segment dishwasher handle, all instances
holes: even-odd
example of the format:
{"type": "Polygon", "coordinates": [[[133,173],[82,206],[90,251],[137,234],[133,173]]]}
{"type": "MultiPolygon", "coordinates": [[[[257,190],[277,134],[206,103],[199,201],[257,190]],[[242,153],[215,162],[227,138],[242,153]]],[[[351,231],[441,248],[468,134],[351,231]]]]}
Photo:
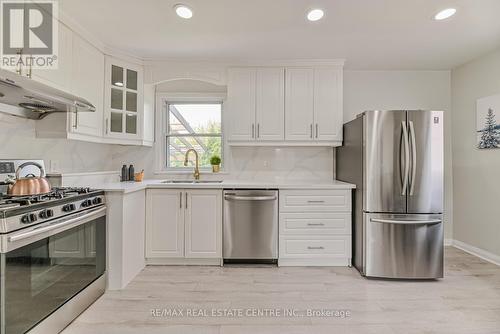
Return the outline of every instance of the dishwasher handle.
{"type": "Polygon", "coordinates": [[[277,196],[251,196],[231,195],[226,195],[225,194],[224,199],[230,201],[272,201],[277,200],[277,196]]]}

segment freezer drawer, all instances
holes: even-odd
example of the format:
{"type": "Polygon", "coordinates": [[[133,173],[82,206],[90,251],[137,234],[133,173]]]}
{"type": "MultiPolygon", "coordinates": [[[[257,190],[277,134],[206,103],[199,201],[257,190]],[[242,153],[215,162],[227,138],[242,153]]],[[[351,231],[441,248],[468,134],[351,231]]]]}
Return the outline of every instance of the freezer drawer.
{"type": "Polygon", "coordinates": [[[365,213],[363,222],[365,229],[364,274],[369,277],[399,278],[408,279],[427,279],[443,277],[443,226],[442,215],[369,214],[365,213]]]}

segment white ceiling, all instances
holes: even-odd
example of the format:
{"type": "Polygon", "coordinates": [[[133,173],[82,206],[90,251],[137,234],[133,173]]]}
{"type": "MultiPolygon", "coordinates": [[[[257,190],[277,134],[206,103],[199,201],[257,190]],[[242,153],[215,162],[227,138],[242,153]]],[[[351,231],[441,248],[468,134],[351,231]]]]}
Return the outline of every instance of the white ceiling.
{"type": "Polygon", "coordinates": [[[108,46],[138,57],[157,60],[163,59],[222,60],[313,59],[340,58],[346,59],[346,67],[352,69],[450,69],[500,46],[500,0],[177,0],[60,0],[61,6],[66,14],[108,46]],[[176,16],[172,8],[178,2],[191,6],[195,12],[192,20],[185,20],[176,16]],[[458,8],[457,14],[449,20],[439,22],[432,20],[435,12],[448,7],[458,8]],[[325,9],[325,17],[320,22],[308,22],[305,18],[307,10],[313,7],[325,9]]]}

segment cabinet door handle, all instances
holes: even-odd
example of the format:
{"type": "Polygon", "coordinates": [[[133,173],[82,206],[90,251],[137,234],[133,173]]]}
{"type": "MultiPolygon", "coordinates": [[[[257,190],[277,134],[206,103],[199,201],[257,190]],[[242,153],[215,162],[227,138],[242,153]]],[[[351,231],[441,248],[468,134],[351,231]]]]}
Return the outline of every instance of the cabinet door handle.
{"type": "Polygon", "coordinates": [[[311,122],[310,127],[310,138],[313,138],[313,125],[311,122]]]}
{"type": "Polygon", "coordinates": [[[185,209],[188,209],[188,194],[186,191],[185,196],[185,209]]]}
{"type": "Polygon", "coordinates": [[[105,133],[108,134],[108,125],[109,121],[108,123],[108,118],[106,118],[105,123],[105,133]]]}
{"type": "Polygon", "coordinates": [[[257,138],[260,138],[260,123],[257,123],[257,138]]]}
{"type": "Polygon", "coordinates": [[[27,76],[31,79],[32,77],[32,67],[33,57],[32,55],[28,58],[30,59],[29,63],[29,67],[27,76]]]}
{"type": "Polygon", "coordinates": [[[256,125],[252,124],[252,138],[255,138],[255,126],[256,125]]]}
{"type": "Polygon", "coordinates": [[[180,202],[179,207],[181,210],[182,208],[182,192],[179,192],[179,204],[180,202]]]}
{"type": "Polygon", "coordinates": [[[318,131],[319,133],[318,128],[318,123],[316,123],[316,130],[315,128],[316,132],[316,138],[318,138],[318,131]]]}
{"type": "Polygon", "coordinates": [[[323,200],[308,200],[307,202],[312,204],[317,203],[325,203],[325,201],[323,200]]]}
{"type": "Polygon", "coordinates": [[[75,119],[73,127],[75,129],[77,129],[78,125],[78,113],[79,112],[75,111],[75,119]]]}
{"type": "Polygon", "coordinates": [[[324,223],[307,223],[307,226],[324,226],[324,223]]]}
{"type": "Polygon", "coordinates": [[[315,247],[311,246],[308,246],[307,249],[310,250],[324,250],[324,247],[322,246],[315,247]]]}

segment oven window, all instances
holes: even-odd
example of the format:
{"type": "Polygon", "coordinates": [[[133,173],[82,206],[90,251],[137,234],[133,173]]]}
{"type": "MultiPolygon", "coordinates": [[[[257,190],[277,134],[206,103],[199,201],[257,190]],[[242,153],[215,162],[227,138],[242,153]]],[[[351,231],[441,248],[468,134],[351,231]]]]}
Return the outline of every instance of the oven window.
{"type": "Polygon", "coordinates": [[[5,268],[4,272],[5,302],[5,320],[3,324],[6,333],[24,333],[46,317],[105,272],[105,217],[101,217],[93,221],[47,238],[37,241],[2,255],[5,268]]]}

